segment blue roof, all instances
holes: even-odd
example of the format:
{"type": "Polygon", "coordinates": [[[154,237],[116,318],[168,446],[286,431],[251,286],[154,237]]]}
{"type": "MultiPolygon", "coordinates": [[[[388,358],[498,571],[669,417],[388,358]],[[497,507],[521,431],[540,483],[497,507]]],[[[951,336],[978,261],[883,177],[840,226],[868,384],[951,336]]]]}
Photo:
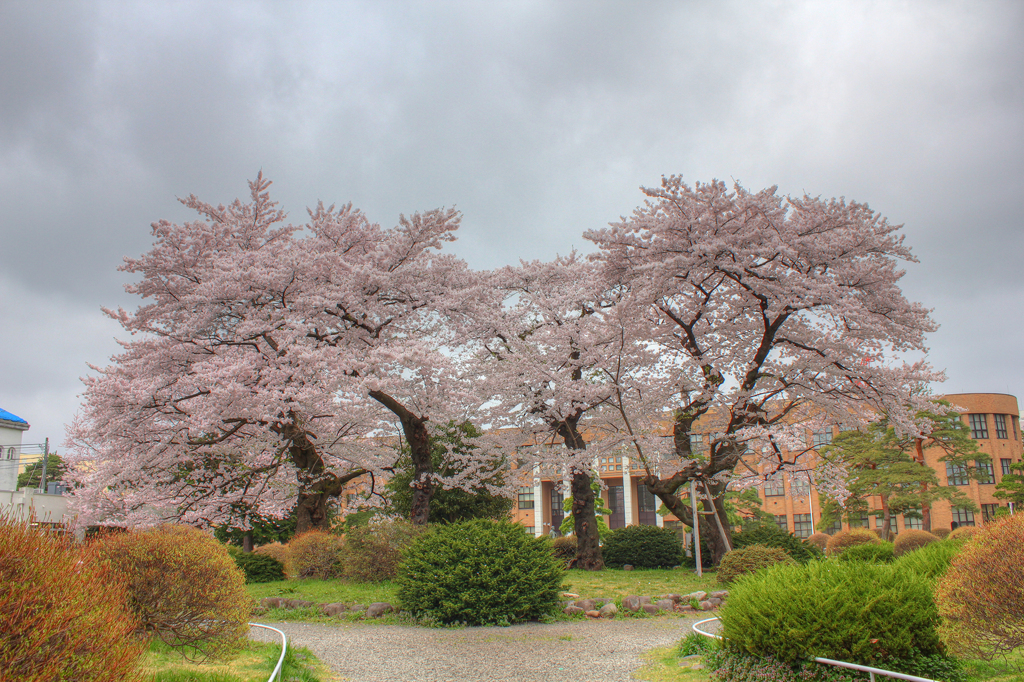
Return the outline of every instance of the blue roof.
{"type": "Polygon", "coordinates": [[[28,425],[27,421],[1,408],[0,409],[0,420],[4,420],[12,422],[20,423],[28,425]]]}

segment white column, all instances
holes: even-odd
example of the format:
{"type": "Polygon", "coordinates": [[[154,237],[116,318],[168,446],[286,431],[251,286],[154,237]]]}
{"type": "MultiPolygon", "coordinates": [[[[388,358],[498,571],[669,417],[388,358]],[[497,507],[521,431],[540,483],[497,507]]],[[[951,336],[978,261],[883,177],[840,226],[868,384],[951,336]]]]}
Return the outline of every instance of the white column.
{"type": "Polygon", "coordinates": [[[542,495],[542,487],[540,475],[540,466],[535,464],[534,471],[534,483],[533,487],[534,507],[534,522],[535,536],[539,537],[544,534],[543,525],[543,509],[544,501],[542,495]]]}
{"type": "Polygon", "coordinates": [[[622,463],[623,468],[622,477],[623,489],[624,491],[623,498],[625,514],[625,526],[633,525],[634,521],[632,507],[633,494],[632,493],[630,465],[628,457],[622,456],[622,463]]]}

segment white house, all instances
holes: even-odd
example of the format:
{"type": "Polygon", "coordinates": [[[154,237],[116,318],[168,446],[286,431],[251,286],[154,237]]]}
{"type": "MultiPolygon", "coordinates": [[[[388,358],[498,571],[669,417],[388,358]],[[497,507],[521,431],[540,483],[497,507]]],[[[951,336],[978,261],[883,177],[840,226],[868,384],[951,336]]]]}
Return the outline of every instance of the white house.
{"type": "Polygon", "coordinates": [[[0,407],[0,491],[16,491],[20,464],[23,432],[29,428],[29,424],[23,419],[5,410],[0,407]]]}

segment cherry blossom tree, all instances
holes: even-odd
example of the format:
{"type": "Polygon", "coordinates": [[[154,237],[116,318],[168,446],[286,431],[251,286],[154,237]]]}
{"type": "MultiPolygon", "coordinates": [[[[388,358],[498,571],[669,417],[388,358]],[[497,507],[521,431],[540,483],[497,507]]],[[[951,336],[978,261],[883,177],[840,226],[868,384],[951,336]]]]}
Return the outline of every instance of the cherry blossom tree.
{"type": "MultiPolygon", "coordinates": [[[[601,248],[594,258],[603,268],[606,289],[627,289],[647,317],[651,343],[673,352],[678,371],[664,376],[679,393],[669,405],[673,447],[641,455],[647,488],[684,522],[694,521],[677,494],[691,480],[703,488],[716,560],[731,546],[722,493],[727,485],[750,484],[782,470],[812,470],[805,429],[829,428],[884,413],[897,431],[918,435],[927,427],[914,418],[928,404],[920,386],[943,377],[922,361],[903,361],[925,352],[924,334],[936,328],[923,306],[907,301],[899,288],[899,261],[915,262],[897,227],[863,204],[834,199],[780,196],[774,187],[753,194],[736,183],[731,190],[719,181],[689,187],[677,176],[663,178],[661,187],[643,190],[649,199],[630,217],[585,235],[601,248]],[[698,421],[704,433],[713,433],[706,452],[696,452],[690,438],[698,421]]],[[[841,472],[818,479],[818,488],[842,488],[841,472]]]]}
{"type": "Polygon", "coordinates": [[[251,202],[214,207],[191,196],[182,201],[203,219],[177,226],[165,221],[153,224],[155,247],[139,259],[127,259],[122,269],[141,278],[126,289],[148,301],[135,312],[105,311],[134,336],[111,364],[85,379],[84,410],[69,430],[69,459],[75,466],[76,503],[85,521],[105,516],[109,521],[134,524],[169,516],[191,523],[246,525],[239,513],[279,516],[296,507],[298,532],[327,525],[327,503],[358,475],[384,473],[395,459],[395,448],[387,440],[390,419],[399,418],[416,462],[417,504],[425,509],[431,489],[428,422],[434,409],[440,424],[448,423],[461,403],[451,356],[444,354],[443,299],[471,276],[461,261],[437,252],[458,227],[458,213],[440,209],[402,219],[395,229],[384,230],[348,205],[336,210],[318,204],[304,228],[283,225],[284,215],[269,198],[269,182],[260,175],[250,186],[251,202]]]}

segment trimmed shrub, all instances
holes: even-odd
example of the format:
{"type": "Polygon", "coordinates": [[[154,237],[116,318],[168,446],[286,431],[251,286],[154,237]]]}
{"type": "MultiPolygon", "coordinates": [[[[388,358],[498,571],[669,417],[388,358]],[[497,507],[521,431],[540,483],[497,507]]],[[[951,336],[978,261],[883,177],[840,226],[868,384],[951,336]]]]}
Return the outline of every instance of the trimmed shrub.
{"type": "Polygon", "coordinates": [[[284,567],[286,577],[290,577],[290,552],[287,545],[282,544],[278,542],[273,542],[255,548],[253,553],[272,557],[281,563],[284,567]]]}
{"type": "Polygon", "coordinates": [[[737,578],[780,563],[787,564],[796,564],[795,560],[783,549],[776,547],[767,547],[763,545],[752,545],[731,551],[725,554],[719,566],[717,573],[718,582],[722,584],[729,584],[737,578]]]}
{"type": "Polygon", "coordinates": [[[681,564],[683,557],[682,549],[674,530],[655,526],[640,525],[621,528],[610,533],[602,548],[602,554],[606,567],[619,568],[627,564],[639,568],[670,568],[681,564]]]}
{"type": "Polygon", "coordinates": [[[934,581],[943,575],[948,569],[952,559],[961,549],[961,543],[955,542],[940,541],[931,543],[918,550],[905,554],[897,559],[895,563],[902,569],[911,571],[923,576],[929,580],[934,581]]]}
{"type": "Polygon", "coordinates": [[[106,564],[127,582],[130,609],[139,617],[141,630],[160,639],[189,658],[223,657],[243,646],[248,636],[247,622],[252,609],[252,601],[244,587],[245,577],[221,544],[205,532],[185,526],[164,525],[153,529],[106,537],[94,543],[93,548],[106,564]]]}
{"type": "Polygon", "coordinates": [[[822,532],[815,532],[804,540],[805,544],[812,546],[819,550],[823,554],[825,551],[827,543],[831,536],[822,532]]]}
{"type": "Polygon", "coordinates": [[[5,515],[0,516],[0,678],[30,682],[57,680],[72,680],[88,682],[142,681],[139,660],[146,643],[133,635],[138,622],[128,609],[126,587],[87,551],[73,545],[69,539],[52,535],[5,515]]]}
{"type": "Polygon", "coordinates": [[[512,522],[479,519],[438,527],[417,539],[408,549],[397,578],[399,600],[403,608],[417,617],[445,624],[504,625],[541,618],[553,614],[559,606],[559,593],[564,575],[563,570],[551,553],[547,539],[528,536],[521,525],[512,522]]]}
{"type": "Polygon", "coordinates": [[[293,538],[288,544],[288,571],[291,577],[325,580],[341,577],[344,571],[342,559],[343,538],[323,531],[309,531],[293,538]]]}
{"type": "Polygon", "coordinates": [[[939,540],[937,536],[927,531],[912,529],[908,529],[898,535],[894,543],[894,556],[898,558],[906,553],[914,551],[939,540]]]}
{"type": "Polygon", "coordinates": [[[885,542],[881,542],[877,544],[871,543],[851,546],[842,551],[838,556],[839,561],[877,563],[892,563],[894,560],[894,547],[893,543],[885,542]]]}
{"type": "Polygon", "coordinates": [[[783,549],[795,560],[800,563],[805,563],[820,557],[821,553],[813,545],[809,545],[793,535],[772,524],[762,524],[733,535],[733,547],[736,549],[757,544],[769,547],[775,547],[783,549]]]}
{"type": "Polygon", "coordinates": [[[936,628],[940,619],[926,578],[892,565],[820,561],[802,565],[776,565],[737,580],[730,589],[730,598],[721,610],[722,632],[729,649],[759,656],[770,656],[791,665],[817,656],[881,667],[889,660],[942,654],[942,646],[936,628]]]}
{"type": "Polygon", "coordinates": [[[1021,570],[1024,560],[1024,515],[1018,514],[993,524],[964,543],[945,574],[937,582],[935,596],[943,621],[940,632],[950,649],[957,654],[989,660],[998,655],[1005,655],[1024,645],[1024,574],[1021,570]]]}
{"type": "MultiPolygon", "coordinates": [[[[787,665],[772,657],[754,656],[741,652],[718,647],[709,647],[703,654],[703,662],[713,682],[860,682],[867,679],[854,671],[825,664],[803,661],[795,666],[787,665]]],[[[938,654],[929,656],[920,656],[910,659],[888,659],[885,664],[888,669],[898,672],[948,682],[969,682],[969,678],[957,660],[947,656],[938,654]]]]}
{"type": "Polygon", "coordinates": [[[832,536],[829,540],[826,547],[826,554],[829,556],[837,556],[850,547],[863,544],[879,544],[882,542],[877,535],[868,529],[860,528],[855,528],[849,530],[841,531],[832,536]]]}
{"type": "Polygon", "coordinates": [[[940,528],[938,529],[934,529],[930,532],[940,539],[944,539],[948,537],[951,532],[951,530],[947,528],[940,528]]]}
{"type": "Polygon", "coordinates": [[[415,525],[405,520],[389,520],[376,522],[354,528],[347,533],[345,539],[345,550],[343,560],[345,577],[360,582],[378,582],[392,580],[396,577],[403,551],[420,535],[425,531],[425,527],[415,525]]]}
{"type": "Polygon", "coordinates": [[[266,554],[248,553],[238,552],[232,556],[238,568],[242,570],[245,576],[245,583],[251,584],[271,582],[285,580],[284,565],[276,559],[266,554]]]}
{"type": "Polygon", "coordinates": [[[553,555],[567,568],[571,567],[574,563],[578,552],[578,541],[575,535],[560,537],[553,539],[551,543],[551,550],[553,555]]]}
{"type": "Polygon", "coordinates": [[[946,539],[951,540],[963,540],[970,539],[983,532],[982,528],[974,526],[961,526],[950,532],[946,539]]]}

